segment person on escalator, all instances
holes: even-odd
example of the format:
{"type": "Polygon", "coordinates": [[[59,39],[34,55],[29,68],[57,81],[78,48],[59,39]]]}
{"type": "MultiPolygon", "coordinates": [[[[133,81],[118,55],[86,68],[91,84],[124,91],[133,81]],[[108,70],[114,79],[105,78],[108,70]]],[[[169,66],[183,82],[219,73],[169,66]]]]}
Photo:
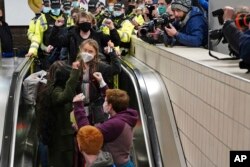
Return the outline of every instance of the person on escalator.
{"type": "MultiPolygon", "coordinates": [[[[128,108],[129,104],[129,97],[126,91],[119,89],[107,89],[107,86],[102,77],[101,73],[95,73],[94,75],[96,79],[100,84],[100,86],[105,94],[105,100],[103,104],[103,111],[110,115],[108,120],[95,126],[102,132],[104,138],[104,142],[103,151],[107,151],[111,153],[113,159],[116,166],[129,167],[134,167],[134,165],[130,158],[130,150],[132,145],[133,135],[133,129],[137,123],[138,117],[138,113],[135,109],[128,108]]],[[[78,128],[80,128],[86,125],[89,125],[89,121],[86,115],[85,109],[83,103],[85,96],[82,94],[77,94],[73,99],[74,113],[76,120],[78,128]]]]}

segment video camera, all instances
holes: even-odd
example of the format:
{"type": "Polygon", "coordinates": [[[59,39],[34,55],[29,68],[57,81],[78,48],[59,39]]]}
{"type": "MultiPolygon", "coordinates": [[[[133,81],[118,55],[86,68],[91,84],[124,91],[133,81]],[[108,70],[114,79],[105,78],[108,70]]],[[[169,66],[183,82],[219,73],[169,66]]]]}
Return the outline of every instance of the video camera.
{"type": "Polygon", "coordinates": [[[163,14],[162,14],[160,18],[154,18],[152,21],[148,22],[141,27],[138,31],[140,31],[141,36],[145,36],[146,34],[150,32],[154,32],[155,28],[159,26],[160,26],[160,28],[164,30],[164,26],[169,27],[169,24],[173,22],[174,20],[169,17],[171,16],[167,13],[163,14]]]}

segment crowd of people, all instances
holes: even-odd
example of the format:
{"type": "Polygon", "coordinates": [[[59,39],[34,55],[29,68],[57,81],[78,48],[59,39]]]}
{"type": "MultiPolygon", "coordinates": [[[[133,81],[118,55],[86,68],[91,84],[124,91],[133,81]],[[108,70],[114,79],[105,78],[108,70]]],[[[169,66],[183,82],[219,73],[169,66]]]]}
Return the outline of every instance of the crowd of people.
{"type": "MultiPolygon", "coordinates": [[[[155,43],[161,42],[168,46],[182,45],[192,47],[207,47],[208,41],[208,22],[207,18],[208,0],[197,1],[198,6],[191,0],[160,0],[156,1],[146,0],[110,1],[106,3],[96,0],[85,1],[71,0],[44,0],[40,11],[31,21],[27,35],[31,43],[27,56],[37,58],[36,70],[47,70],[47,83],[39,88],[37,103],[37,109],[39,148],[41,166],[66,167],[87,166],[85,167],[98,166],[135,167],[130,152],[133,136],[133,131],[138,119],[138,113],[129,107],[129,96],[125,91],[115,88],[114,79],[121,71],[121,63],[119,57],[128,54],[132,34],[137,34],[143,41],[155,43]]],[[[250,67],[250,47],[250,22],[242,31],[235,23],[235,10],[231,7],[225,7],[223,15],[224,22],[222,30],[224,35],[231,47],[237,51],[242,61],[241,65],[250,67]]]]}

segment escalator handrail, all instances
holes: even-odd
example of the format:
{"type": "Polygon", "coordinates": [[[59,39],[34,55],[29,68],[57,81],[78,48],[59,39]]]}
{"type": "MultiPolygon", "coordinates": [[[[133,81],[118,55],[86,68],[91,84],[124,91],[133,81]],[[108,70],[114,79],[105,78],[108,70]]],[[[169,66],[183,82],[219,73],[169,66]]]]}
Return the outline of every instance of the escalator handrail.
{"type": "Polygon", "coordinates": [[[21,89],[20,85],[22,84],[22,80],[24,76],[34,60],[34,58],[30,58],[26,57],[22,63],[17,67],[13,73],[10,87],[9,94],[6,107],[4,123],[3,134],[2,146],[1,151],[1,155],[0,166],[5,167],[11,167],[13,166],[15,145],[17,116],[18,112],[18,107],[17,105],[19,102],[20,97],[21,89]]]}
{"type": "Polygon", "coordinates": [[[138,69],[132,66],[125,61],[121,60],[122,64],[125,68],[129,68],[134,73],[134,77],[135,77],[137,81],[137,85],[140,91],[140,94],[142,101],[146,117],[148,130],[149,131],[148,134],[150,139],[151,149],[152,150],[154,166],[161,167],[163,166],[163,162],[161,153],[160,149],[160,145],[158,140],[155,122],[154,123],[154,118],[151,104],[150,99],[145,82],[141,73],[138,69]]]}

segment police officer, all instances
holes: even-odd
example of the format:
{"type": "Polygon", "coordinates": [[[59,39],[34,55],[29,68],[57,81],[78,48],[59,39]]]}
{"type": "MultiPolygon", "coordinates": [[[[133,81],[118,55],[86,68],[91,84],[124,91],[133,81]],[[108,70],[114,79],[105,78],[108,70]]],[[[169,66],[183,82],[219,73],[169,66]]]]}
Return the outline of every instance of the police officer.
{"type": "Polygon", "coordinates": [[[61,10],[61,5],[60,0],[50,0],[51,4],[51,11],[42,15],[37,19],[36,26],[35,34],[33,39],[28,53],[26,56],[32,56],[37,57],[39,45],[43,44],[45,48],[42,48],[43,51],[38,56],[40,60],[42,65],[41,68],[43,69],[47,69],[52,62],[59,58],[59,54],[60,50],[58,47],[57,49],[50,45],[49,44],[49,35],[54,25],[56,20],[61,19],[62,19],[66,20],[64,26],[69,26],[74,24],[72,19],[68,19],[63,13],[61,10]]]}

